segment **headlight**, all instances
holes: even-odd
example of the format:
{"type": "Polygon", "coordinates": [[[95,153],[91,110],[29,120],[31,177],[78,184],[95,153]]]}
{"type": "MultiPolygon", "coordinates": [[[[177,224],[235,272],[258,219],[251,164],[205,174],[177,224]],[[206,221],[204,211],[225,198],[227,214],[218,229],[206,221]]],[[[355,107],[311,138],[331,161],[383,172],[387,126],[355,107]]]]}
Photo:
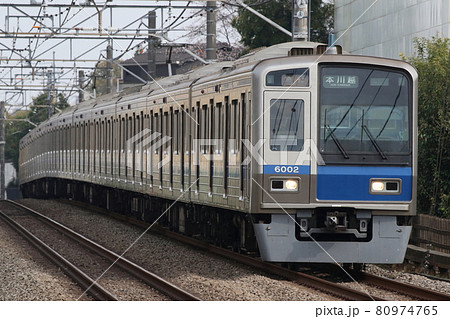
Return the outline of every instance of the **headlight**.
{"type": "Polygon", "coordinates": [[[289,190],[297,190],[298,188],[298,181],[296,180],[286,180],[285,184],[285,188],[289,190]]]}
{"type": "Polygon", "coordinates": [[[298,191],[299,187],[299,179],[274,179],[272,180],[271,181],[271,190],[274,191],[298,191]]]}
{"type": "Polygon", "coordinates": [[[371,186],[371,191],[374,192],[380,192],[384,191],[385,186],[384,182],[378,181],[372,181],[371,186]]]}
{"type": "Polygon", "coordinates": [[[401,194],[401,179],[374,179],[370,180],[369,192],[372,194],[377,195],[397,195],[401,194]]]}

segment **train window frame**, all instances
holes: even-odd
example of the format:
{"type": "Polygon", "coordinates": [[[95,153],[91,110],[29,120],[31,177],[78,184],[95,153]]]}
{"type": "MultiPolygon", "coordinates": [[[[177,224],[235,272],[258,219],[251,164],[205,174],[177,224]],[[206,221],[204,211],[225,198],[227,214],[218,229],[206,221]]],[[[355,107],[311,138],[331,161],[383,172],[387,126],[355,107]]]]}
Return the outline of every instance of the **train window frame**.
{"type": "Polygon", "coordinates": [[[216,105],[216,113],[217,111],[216,118],[216,129],[217,127],[215,139],[216,138],[218,142],[216,146],[215,154],[221,154],[222,152],[223,138],[223,113],[222,115],[223,109],[223,102],[217,102],[216,105]]]}
{"type": "Polygon", "coordinates": [[[210,99],[209,104],[209,112],[208,126],[209,124],[208,131],[208,138],[207,136],[208,143],[207,147],[209,150],[208,154],[213,154],[215,153],[215,149],[214,140],[216,137],[216,110],[215,103],[214,99],[210,99]]]}
{"type": "Polygon", "coordinates": [[[305,136],[305,100],[300,98],[286,98],[282,99],[270,99],[269,124],[270,133],[269,138],[269,147],[272,152],[280,152],[289,151],[300,152],[304,150],[305,136]],[[280,104],[279,109],[282,103],[292,103],[293,101],[294,105],[287,105],[293,109],[297,103],[300,103],[298,107],[300,108],[298,113],[299,115],[297,119],[297,129],[295,135],[291,134],[291,130],[289,127],[288,134],[282,134],[287,136],[283,139],[282,137],[276,138],[273,132],[275,129],[274,125],[278,124],[278,131],[280,129],[282,122],[288,119],[291,124],[293,118],[292,114],[295,110],[287,114],[284,111],[286,104],[283,107],[282,116],[277,122],[279,111],[274,108],[280,104]],[[292,139],[297,141],[296,144],[291,144],[285,143],[283,147],[281,144],[274,144],[275,140],[280,142],[287,139],[286,138],[292,139]],[[273,110],[277,111],[275,114],[275,119],[273,119],[273,110]]]}
{"type": "Polygon", "coordinates": [[[86,139],[88,135],[87,133],[86,135],[86,129],[87,123],[84,122],[84,120],[81,124],[81,140],[82,146],[81,144],[82,154],[82,168],[83,166],[82,173],[85,174],[86,172],[86,139]]]}
{"type": "MultiPolygon", "coordinates": [[[[170,131],[171,113],[168,111],[164,111],[166,112],[163,112],[162,138],[167,137],[172,137],[170,131]]],[[[168,148],[164,149],[163,154],[166,155],[167,151],[166,151],[167,149],[168,148]]],[[[163,147],[168,147],[165,145],[160,146],[163,147]]]]}
{"type": "Polygon", "coordinates": [[[265,76],[265,83],[264,81],[266,87],[274,87],[305,88],[309,88],[311,84],[310,77],[310,69],[307,67],[303,68],[290,68],[273,70],[268,72],[265,76]]]}
{"type": "Polygon", "coordinates": [[[175,144],[174,137],[175,139],[174,132],[174,110],[172,106],[168,109],[170,110],[164,114],[168,117],[166,117],[166,132],[165,136],[168,136],[170,139],[166,145],[168,146],[164,152],[164,153],[168,158],[169,162],[169,166],[167,167],[166,168],[168,171],[165,172],[169,174],[169,189],[172,189],[173,185],[173,156],[174,142],[175,144]]]}
{"type": "MultiPolygon", "coordinates": [[[[100,154],[101,158],[100,162],[102,163],[103,161],[103,169],[105,174],[107,173],[106,170],[106,157],[107,157],[106,153],[107,135],[108,137],[107,130],[107,122],[105,118],[103,118],[101,124],[102,136],[101,134],[102,139],[101,146],[101,150],[100,154]]],[[[100,176],[102,173],[102,169],[100,169],[100,176]]]]}
{"type": "Polygon", "coordinates": [[[179,133],[180,129],[179,124],[180,126],[179,119],[180,115],[179,114],[179,110],[174,110],[174,115],[173,120],[175,124],[173,127],[172,131],[173,131],[174,146],[173,153],[175,155],[179,155],[179,141],[180,137],[179,133]]]}
{"type": "Polygon", "coordinates": [[[231,150],[231,154],[236,154],[237,152],[237,129],[238,125],[237,122],[238,120],[237,113],[239,101],[238,99],[232,99],[231,104],[231,111],[230,109],[231,116],[230,121],[232,121],[230,134],[230,138],[233,142],[233,144],[231,150]]]}
{"type": "MultiPolygon", "coordinates": [[[[368,164],[389,164],[393,163],[409,165],[412,165],[413,137],[413,117],[413,99],[412,95],[413,89],[413,80],[410,74],[404,69],[396,67],[388,67],[380,65],[372,65],[352,63],[339,64],[337,63],[321,63],[319,67],[317,82],[318,82],[318,121],[317,125],[318,135],[318,147],[321,155],[327,164],[334,163],[359,163],[363,161],[368,164]],[[406,116],[407,126],[408,141],[403,146],[408,149],[400,153],[394,146],[387,149],[381,145],[381,151],[374,144],[381,144],[375,137],[367,137],[367,139],[375,139],[375,143],[373,141],[365,143],[374,146],[371,151],[361,149],[360,151],[349,150],[344,147],[344,152],[338,150],[332,151],[328,151],[324,149],[323,140],[322,113],[326,104],[325,105],[323,94],[324,90],[334,90],[337,88],[322,87],[322,79],[326,74],[323,70],[327,68],[334,68],[368,70],[387,73],[386,78],[391,73],[395,73],[401,75],[407,82],[401,85],[407,88],[403,94],[405,94],[408,102],[403,106],[407,112],[406,116]],[[379,161],[382,156],[383,162],[379,161]]],[[[376,86],[376,82],[370,81],[369,87],[376,86]]],[[[355,103],[355,109],[360,106],[355,103]]],[[[392,107],[392,105],[387,105],[383,107],[392,107]]],[[[379,86],[389,86],[388,85],[377,85],[379,86]]],[[[387,122],[385,127],[389,127],[387,122]]],[[[367,78],[372,80],[371,76],[367,78]]]]}
{"type": "MultiPolygon", "coordinates": [[[[148,182],[146,183],[151,185],[151,181],[149,180],[150,174],[150,162],[151,154],[149,154],[147,145],[142,145],[143,159],[143,179],[148,182]]],[[[151,133],[151,117],[152,111],[147,111],[144,113],[143,124],[143,129],[145,133],[146,134],[151,133]]]]}
{"type": "Polygon", "coordinates": [[[124,163],[123,158],[125,151],[125,147],[124,139],[125,141],[126,124],[125,115],[124,117],[123,115],[119,117],[119,127],[119,139],[120,139],[119,143],[119,147],[120,151],[119,152],[118,169],[119,173],[119,177],[123,176],[124,163]]]}
{"type": "MultiPolygon", "coordinates": [[[[153,127],[156,134],[157,138],[161,138],[162,132],[161,134],[160,124],[161,120],[159,119],[159,115],[158,111],[155,111],[153,115],[153,120],[151,121],[154,121],[153,127]]],[[[153,153],[156,154],[154,155],[159,154],[159,147],[155,147],[153,153]]]]}
{"type": "Polygon", "coordinates": [[[133,174],[133,178],[136,179],[136,176],[141,174],[138,174],[137,167],[139,167],[140,163],[141,154],[140,149],[141,143],[136,143],[135,139],[136,139],[138,133],[140,132],[141,128],[141,117],[140,113],[133,113],[133,133],[132,137],[133,143],[132,142],[133,147],[132,151],[133,157],[132,155],[133,168],[132,170],[133,174]]]}
{"type": "MultiPolygon", "coordinates": [[[[201,108],[201,122],[199,122],[201,127],[200,138],[200,140],[206,140],[208,135],[209,127],[209,117],[208,106],[207,104],[203,104],[201,108]]],[[[207,145],[201,145],[201,153],[203,154],[207,154],[207,145]]],[[[203,144],[205,143],[200,143],[203,144]]]]}
{"type": "MultiPolygon", "coordinates": [[[[196,101],[196,106],[193,110],[194,114],[194,116],[196,111],[197,119],[197,124],[193,126],[195,135],[195,139],[197,139],[201,138],[202,130],[201,132],[202,122],[202,110],[200,101],[196,101]]],[[[200,166],[198,162],[194,165],[195,167],[195,173],[196,181],[195,179],[196,187],[195,191],[197,195],[200,188],[200,166]]],[[[194,144],[196,143],[192,143],[192,152],[195,153],[195,152],[200,153],[200,149],[197,142],[197,146],[194,150],[195,145],[194,144]]],[[[197,158],[198,158],[199,154],[196,154],[197,158]]]]}
{"type": "Polygon", "coordinates": [[[185,151],[185,136],[187,136],[190,134],[182,134],[185,132],[190,132],[185,128],[187,128],[186,123],[186,114],[188,114],[189,110],[189,108],[185,108],[184,104],[181,104],[180,107],[179,115],[181,124],[180,123],[179,135],[179,139],[180,143],[179,147],[180,149],[179,151],[181,156],[180,157],[180,181],[181,187],[180,191],[183,192],[185,185],[185,151]]]}

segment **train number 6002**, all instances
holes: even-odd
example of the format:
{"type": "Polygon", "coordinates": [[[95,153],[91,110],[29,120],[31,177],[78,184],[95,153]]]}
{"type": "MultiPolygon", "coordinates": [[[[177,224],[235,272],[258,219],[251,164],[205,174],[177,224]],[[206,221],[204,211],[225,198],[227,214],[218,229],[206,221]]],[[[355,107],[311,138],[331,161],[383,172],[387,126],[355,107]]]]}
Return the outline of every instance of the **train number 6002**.
{"type": "Polygon", "coordinates": [[[297,166],[275,166],[274,170],[276,174],[277,173],[290,173],[292,174],[299,173],[299,167],[297,166]]]}

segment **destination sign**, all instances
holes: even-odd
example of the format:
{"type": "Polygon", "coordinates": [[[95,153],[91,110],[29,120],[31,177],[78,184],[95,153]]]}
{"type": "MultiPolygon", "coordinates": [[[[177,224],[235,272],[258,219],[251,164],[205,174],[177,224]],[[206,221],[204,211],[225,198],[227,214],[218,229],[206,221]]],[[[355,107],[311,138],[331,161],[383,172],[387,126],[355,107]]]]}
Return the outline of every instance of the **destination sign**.
{"type": "Polygon", "coordinates": [[[358,88],[359,84],[359,77],[355,75],[324,75],[322,79],[323,85],[326,88],[358,88]]]}

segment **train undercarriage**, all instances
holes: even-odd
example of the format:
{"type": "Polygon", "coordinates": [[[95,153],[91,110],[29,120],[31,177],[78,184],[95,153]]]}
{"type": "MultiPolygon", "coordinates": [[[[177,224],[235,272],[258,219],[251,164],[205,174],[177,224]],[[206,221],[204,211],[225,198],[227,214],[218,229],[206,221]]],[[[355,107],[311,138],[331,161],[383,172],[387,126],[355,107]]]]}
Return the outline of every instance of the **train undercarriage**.
{"type": "Polygon", "coordinates": [[[333,263],[348,264],[358,268],[363,263],[397,263],[402,262],[411,229],[409,218],[400,220],[395,216],[374,216],[370,224],[373,229],[367,239],[339,242],[335,240],[327,241],[305,241],[294,224],[289,221],[296,217],[283,214],[253,214],[196,204],[191,202],[176,201],[146,194],[79,181],[53,178],[46,178],[20,185],[23,196],[42,199],[62,198],[89,204],[151,224],[155,223],[170,230],[222,247],[243,253],[261,256],[265,261],[279,262],[298,266],[298,263],[333,263]]]}
{"type": "Polygon", "coordinates": [[[122,215],[146,222],[150,225],[156,222],[160,226],[210,243],[218,246],[249,254],[259,254],[250,214],[241,212],[223,209],[157,197],[135,192],[78,181],[62,179],[46,178],[21,185],[22,194],[24,198],[52,199],[61,198],[90,204],[122,215]]]}

